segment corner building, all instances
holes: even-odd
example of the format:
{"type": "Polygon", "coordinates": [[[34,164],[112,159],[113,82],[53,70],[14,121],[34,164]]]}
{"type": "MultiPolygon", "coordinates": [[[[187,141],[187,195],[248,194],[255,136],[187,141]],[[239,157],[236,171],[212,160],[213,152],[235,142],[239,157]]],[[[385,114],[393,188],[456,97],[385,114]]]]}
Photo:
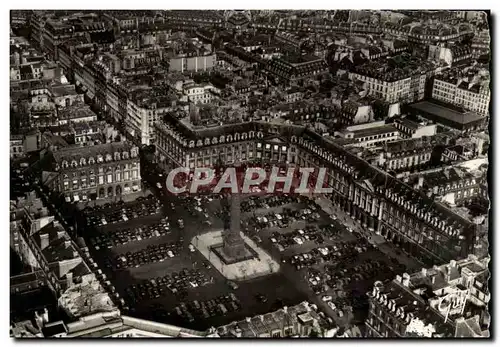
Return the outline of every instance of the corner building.
{"type": "Polygon", "coordinates": [[[100,199],[119,199],[123,195],[141,190],[140,169],[140,163],[138,153],[138,148],[127,143],[117,142],[85,147],[70,147],[62,149],[54,153],[54,176],[48,184],[51,190],[61,192],[65,197],[66,201],[80,201],[100,199]]]}

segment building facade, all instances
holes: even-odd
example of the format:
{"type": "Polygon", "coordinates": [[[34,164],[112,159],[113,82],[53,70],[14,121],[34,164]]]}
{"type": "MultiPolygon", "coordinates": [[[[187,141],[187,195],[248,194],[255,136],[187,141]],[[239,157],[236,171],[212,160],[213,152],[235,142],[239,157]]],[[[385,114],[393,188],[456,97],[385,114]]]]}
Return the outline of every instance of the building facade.
{"type": "Polygon", "coordinates": [[[183,72],[191,72],[208,71],[212,69],[217,65],[216,53],[208,53],[204,55],[178,55],[169,59],[169,67],[170,71],[183,72]]]}
{"type": "Polygon", "coordinates": [[[466,110],[473,111],[480,115],[485,116],[489,115],[490,94],[489,79],[486,80],[482,83],[478,83],[470,82],[466,79],[462,79],[443,75],[435,77],[432,90],[432,98],[443,102],[462,107],[466,110]]]}
{"type": "Polygon", "coordinates": [[[17,158],[25,156],[24,155],[24,136],[22,135],[11,135],[10,138],[10,158],[13,159],[17,158]]]}
{"type": "Polygon", "coordinates": [[[359,73],[353,72],[349,72],[349,78],[352,80],[358,80],[364,82],[367,90],[368,94],[389,103],[393,103],[397,102],[408,103],[424,99],[426,79],[426,73],[408,76],[402,75],[396,79],[389,79],[383,76],[377,77],[372,77],[359,73]]]}
{"type": "Polygon", "coordinates": [[[141,191],[140,166],[138,154],[138,148],[123,142],[116,142],[92,146],[80,147],[70,147],[62,149],[53,153],[54,159],[54,170],[55,174],[47,184],[52,190],[63,194],[66,200],[74,202],[101,199],[120,199],[122,195],[141,191]]]}

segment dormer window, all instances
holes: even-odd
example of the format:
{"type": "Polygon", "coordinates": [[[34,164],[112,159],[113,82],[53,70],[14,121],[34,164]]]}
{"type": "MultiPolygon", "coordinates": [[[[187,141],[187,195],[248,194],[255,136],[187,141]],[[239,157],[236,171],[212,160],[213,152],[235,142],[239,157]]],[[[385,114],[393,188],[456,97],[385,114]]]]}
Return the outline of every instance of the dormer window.
{"type": "Polygon", "coordinates": [[[112,161],[112,157],[111,154],[108,153],[108,155],[107,153],[105,158],[107,163],[108,162],[112,161]]]}
{"type": "Polygon", "coordinates": [[[105,160],[104,159],[102,155],[98,155],[97,158],[97,163],[101,163],[105,160]]]}
{"type": "Polygon", "coordinates": [[[86,161],[85,158],[81,158],[80,161],[80,166],[85,166],[86,165],[86,161]]]}
{"type": "Polygon", "coordinates": [[[90,157],[88,161],[89,166],[90,165],[94,165],[95,163],[95,159],[92,157],[90,157]]]}
{"type": "Polygon", "coordinates": [[[63,161],[62,163],[62,167],[64,168],[68,168],[69,165],[67,161],[63,161]]]}
{"type": "Polygon", "coordinates": [[[137,147],[136,149],[135,147],[131,149],[131,157],[133,158],[137,157],[137,147]]]}
{"type": "Polygon", "coordinates": [[[76,160],[73,160],[71,163],[71,167],[74,168],[78,166],[78,164],[76,160]]]}
{"type": "Polygon", "coordinates": [[[125,159],[129,159],[129,153],[125,151],[122,153],[122,158],[125,159]]]}
{"type": "Polygon", "coordinates": [[[114,155],[114,159],[115,161],[119,161],[120,159],[120,154],[119,152],[115,152],[114,155]]]}

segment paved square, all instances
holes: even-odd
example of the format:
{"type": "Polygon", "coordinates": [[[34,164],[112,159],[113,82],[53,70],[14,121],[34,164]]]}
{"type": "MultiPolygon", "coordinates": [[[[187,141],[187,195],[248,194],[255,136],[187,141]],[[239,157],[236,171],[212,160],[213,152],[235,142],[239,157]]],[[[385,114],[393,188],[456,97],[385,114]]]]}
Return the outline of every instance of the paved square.
{"type": "Polygon", "coordinates": [[[256,257],[235,263],[231,264],[225,264],[223,260],[212,250],[215,247],[219,246],[223,243],[222,230],[218,230],[202,234],[194,237],[191,242],[212,264],[225,278],[232,280],[246,280],[271,274],[279,271],[280,265],[268,254],[242,233],[239,233],[248,247],[252,249],[256,257]]]}

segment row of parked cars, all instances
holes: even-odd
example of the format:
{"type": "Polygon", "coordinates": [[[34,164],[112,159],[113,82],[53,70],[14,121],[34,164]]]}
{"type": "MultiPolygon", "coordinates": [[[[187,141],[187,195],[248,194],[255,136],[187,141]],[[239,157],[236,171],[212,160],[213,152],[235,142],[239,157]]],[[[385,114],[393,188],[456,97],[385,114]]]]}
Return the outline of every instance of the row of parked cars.
{"type": "Polygon", "coordinates": [[[148,204],[152,202],[160,202],[153,194],[149,194],[148,196],[144,197],[143,196],[139,197],[132,202],[127,202],[127,203],[122,200],[117,201],[113,202],[108,202],[104,204],[100,205],[90,206],[86,206],[82,211],[85,215],[89,215],[93,214],[97,212],[103,212],[108,211],[110,212],[121,209],[125,206],[133,206],[140,203],[144,203],[148,204]]]}
{"type": "Polygon", "coordinates": [[[318,206],[312,201],[308,207],[308,208],[303,209],[283,208],[282,212],[278,213],[276,212],[272,212],[262,216],[253,216],[250,220],[250,225],[253,225],[260,229],[277,227],[280,228],[285,228],[289,226],[293,223],[299,221],[312,223],[318,221],[321,217],[319,213],[318,206]]]}
{"type": "MultiPolygon", "coordinates": [[[[318,295],[327,291],[334,291],[341,292],[348,289],[357,288],[361,288],[362,286],[371,284],[376,280],[384,280],[393,278],[398,271],[405,271],[398,266],[389,265],[384,262],[376,260],[363,262],[352,267],[348,266],[352,261],[345,262],[339,260],[338,263],[325,265],[324,270],[320,271],[316,269],[309,269],[307,277],[310,288],[318,295]]],[[[342,295],[337,296],[342,297],[342,295]]]]}
{"type": "Polygon", "coordinates": [[[305,197],[294,195],[274,195],[263,198],[258,196],[252,196],[242,202],[241,207],[242,211],[246,212],[250,211],[254,209],[265,208],[270,208],[282,205],[294,203],[298,203],[306,201],[305,197]]]}
{"type": "Polygon", "coordinates": [[[361,310],[366,311],[368,304],[368,299],[365,292],[375,280],[379,280],[383,281],[392,279],[398,271],[403,271],[403,269],[396,269],[392,266],[376,260],[374,261],[361,263],[349,269],[345,269],[342,264],[326,266],[323,272],[316,272],[312,271],[308,274],[309,278],[314,278],[314,281],[322,282],[323,292],[328,291],[329,295],[323,295],[322,298],[334,312],[342,312],[341,308],[351,307],[357,310],[361,310]],[[346,292],[350,293],[347,296],[346,292]]]}
{"type": "Polygon", "coordinates": [[[324,243],[325,240],[320,231],[316,225],[309,225],[301,229],[297,229],[292,232],[287,233],[273,232],[269,238],[272,244],[281,252],[292,246],[297,244],[300,245],[308,241],[312,241],[319,245],[320,244],[324,243]]]}
{"type": "Polygon", "coordinates": [[[165,295],[167,293],[178,294],[183,293],[192,288],[195,288],[207,285],[213,282],[213,278],[208,278],[207,275],[198,269],[185,269],[177,273],[178,272],[174,272],[163,277],[159,277],[146,280],[140,283],[129,286],[125,291],[128,301],[133,304],[145,300],[155,299],[165,295]]]}
{"type": "Polygon", "coordinates": [[[82,210],[83,214],[87,216],[93,214],[97,212],[102,212],[107,210],[111,210],[120,209],[126,204],[123,200],[118,200],[120,201],[113,202],[109,202],[102,205],[88,206],[87,206],[82,210]]]}
{"type": "Polygon", "coordinates": [[[315,264],[333,262],[339,261],[344,262],[351,262],[357,259],[358,255],[368,250],[368,247],[372,247],[371,245],[365,246],[360,246],[353,242],[338,242],[340,243],[330,246],[317,247],[308,252],[293,255],[286,261],[295,266],[297,270],[315,265],[315,264]]]}
{"type": "Polygon", "coordinates": [[[141,266],[147,264],[165,261],[167,259],[172,258],[180,254],[182,247],[182,242],[163,243],[158,245],[151,245],[144,249],[134,252],[129,252],[122,254],[116,256],[112,264],[115,269],[123,269],[141,266]]]}
{"type": "Polygon", "coordinates": [[[121,229],[110,233],[102,233],[96,236],[90,238],[91,245],[97,250],[105,248],[112,248],[120,245],[124,245],[134,241],[138,241],[155,237],[165,236],[171,232],[168,218],[164,218],[159,222],[146,225],[141,227],[121,229]]]}
{"type": "Polygon", "coordinates": [[[88,226],[100,227],[108,224],[112,224],[129,221],[128,220],[156,214],[161,212],[161,203],[156,199],[147,199],[133,204],[125,204],[119,205],[119,208],[108,209],[104,209],[97,211],[92,211],[92,213],[86,210],[85,212],[88,226]]]}
{"type": "Polygon", "coordinates": [[[187,304],[182,301],[179,306],[175,307],[174,312],[181,319],[191,323],[198,319],[203,320],[212,317],[224,315],[241,309],[241,305],[240,302],[234,293],[231,293],[226,295],[222,295],[210,300],[202,301],[195,300],[187,304]]]}

